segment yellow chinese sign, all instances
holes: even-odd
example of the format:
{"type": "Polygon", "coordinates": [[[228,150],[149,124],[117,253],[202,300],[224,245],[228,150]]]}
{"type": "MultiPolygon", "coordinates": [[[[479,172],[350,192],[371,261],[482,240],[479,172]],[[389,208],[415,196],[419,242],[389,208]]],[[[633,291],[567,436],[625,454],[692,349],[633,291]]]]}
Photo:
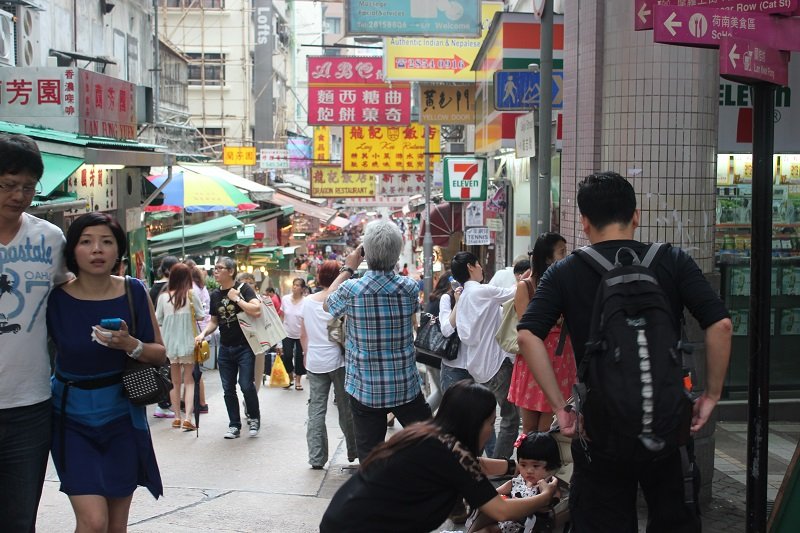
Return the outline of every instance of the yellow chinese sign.
{"type": "Polygon", "coordinates": [[[311,173],[311,196],[319,198],[373,198],[375,194],[375,176],[371,174],[345,174],[340,166],[314,166],[311,173]]]}
{"type": "Polygon", "coordinates": [[[481,7],[482,13],[482,34],[480,38],[414,37],[392,37],[384,39],[386,73],[385,79],[393,81],[432,81],[455,82],[475,82],[475,73],[470,70],[483,42],[495,13],[503,9],[503,3],[495,2],[483,2],[481,7]]]}
{"type": "MultiPolygon", "coordinates": [[[[343,172],[381,173],[406,172],[424,172],[425,150],[425,126],[416,123],[409,126],[355,126],[343,128],[343,172]]],[[[436,126],[429,126],[429,151],[433,154],[441,153],[440,140],[441,136],[440,128],[436,126]]],[[[440,155],[431,155],[430,160],[431,172],[434,164],[440,160],[440,155]]]]}
{"type": "Polygon", "coordinates": [[[256,149],[254,146],[232,147],[225,146],[223,149],[223,165],[256,166],[256,149]]]}
{"type": "Polygon", "coordinates": [[[330,144],[330,126],[315,126],[313,130],[314,132],[314,143],[313,148],[315,161],[320,164],[325,164],[330,162],[331,155],[330,144]]]}
{"type": "Polygon", "coordinates": [[[474,109],[475,91],[474,84],[439,86],[428,84],[420,84],[420,92],[422,99],[422,106],[420,121],[427,124],[475,124],[475,113],[474,109]]]}

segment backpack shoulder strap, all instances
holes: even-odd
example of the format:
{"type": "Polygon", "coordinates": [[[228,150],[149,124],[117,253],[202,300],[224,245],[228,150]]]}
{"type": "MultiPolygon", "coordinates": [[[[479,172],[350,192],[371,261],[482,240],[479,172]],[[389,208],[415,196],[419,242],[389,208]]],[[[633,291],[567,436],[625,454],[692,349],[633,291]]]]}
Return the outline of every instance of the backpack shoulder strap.
{"type": "Polygon", "coordinates": [[[611,262],[590,246],[584,246],[577,249],[572,252],[582,259],[591,266],[602,276],[607,272],[613,270],[614,266],[611,262]]]}
{"type": "Polygon", "coordinates": [[[645,255],[641,262],[641,266],[651,269],[651,265],[657,264],[658,260],[660,260],[664,253],[670,248],[670,244],[657,242],[655,243],[651,243],[645,254],[645,255]]]}

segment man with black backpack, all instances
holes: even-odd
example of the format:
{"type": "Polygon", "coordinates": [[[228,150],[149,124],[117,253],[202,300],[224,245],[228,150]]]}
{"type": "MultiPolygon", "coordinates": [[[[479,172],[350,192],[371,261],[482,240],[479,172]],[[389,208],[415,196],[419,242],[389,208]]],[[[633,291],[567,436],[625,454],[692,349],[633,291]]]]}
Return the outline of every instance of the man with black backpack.
{"type": "Polygon", "coordinates": [[[640,220],[633,187],[620,174],[607,172],[590,175],[580,183],[577,198],[583,229],[591,244],[550,267],[543,276],[533,299],[518,326],[520,350],[558,419],[562,432],[573,439],[574,472],[571,480],[570,501],[571,521],[576,532],[637,532],[636,507],[637,485],[641,487],[648,505],[648,532],[700,532],[701,523],[696,503],[696,486],[691,455],[690,434],[702,429],[719,400],[729,360],[732,327],[728,311],[693,259],[682,250],[665,245],[648,245],[632,239],[640,220]],[[569,406],[557,384],[543,340],[563,313],[575,350],[579,384],[574,389],[575,402],[569,406]],[[685,306],[705,331],[706,379],[704,392],[692,403],[684,384],[682,321],[685,306]]]}

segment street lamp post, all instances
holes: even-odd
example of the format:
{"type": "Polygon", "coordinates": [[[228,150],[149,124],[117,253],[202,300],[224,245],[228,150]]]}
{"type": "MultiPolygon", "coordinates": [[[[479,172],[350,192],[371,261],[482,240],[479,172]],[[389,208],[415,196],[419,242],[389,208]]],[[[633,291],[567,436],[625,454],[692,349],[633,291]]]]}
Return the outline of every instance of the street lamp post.
{"type": "Polygon", "coordinates": [[[423,238],[424,274],[424,291],[425,303],[427,304],[433,287],[432,278],[432,266],[433,244],[431,229],[431,200],[432,178],[430,170],[430,141],[429,139],[430,127],[426,124],[424,128],[424,154],[425,176],[425,202],[426,206],[425,223],[425,232],[423,238]]]}

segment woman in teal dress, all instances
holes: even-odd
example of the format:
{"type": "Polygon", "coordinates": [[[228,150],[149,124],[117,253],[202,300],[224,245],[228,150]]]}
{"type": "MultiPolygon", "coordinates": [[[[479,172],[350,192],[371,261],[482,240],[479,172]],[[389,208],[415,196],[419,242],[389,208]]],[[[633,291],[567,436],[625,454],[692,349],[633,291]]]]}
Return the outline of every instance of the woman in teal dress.
{"type": "Polygon", "coordinates": [[[56,346],[55,371],[52,381],[53,403],[53,434],[52,455],[61,483],[61,491],[68,495],[76,517],[76,531],[125,532],[133,493],[137,486],[144,486],[157,498],[164,492],[148,426],[145,408],[132,405],[123,394],[121,379],[127,357],[158,365],[166,363],[165,350],[147,291],[137,279],[131,279],[129,296],[126,290],[125,278],[111,275],[126,250],[126,235],[114,218],[102,213],[90,213],[77,217],[66,233],[65,263],[76,279],[50,292],[47,313],[48,330],[56,346]],[[120,330],[110,330],[98,326],[103,318],[122,318],[120,330]]]}

